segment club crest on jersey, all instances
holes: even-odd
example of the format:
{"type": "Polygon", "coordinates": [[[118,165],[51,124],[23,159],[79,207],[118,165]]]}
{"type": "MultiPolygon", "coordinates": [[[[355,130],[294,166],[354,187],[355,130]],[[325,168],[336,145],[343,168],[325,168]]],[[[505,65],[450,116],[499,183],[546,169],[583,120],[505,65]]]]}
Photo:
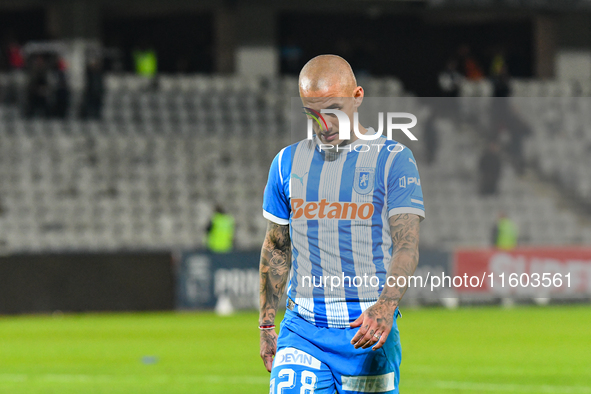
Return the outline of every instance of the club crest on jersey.
{"type": "Polygon", "coordinates": [[[354,185],[354,189],[356,193],[363,195],[370,193],[374,187],[375,169],[370,167],[361,167],[355,169],[354,185]]]}

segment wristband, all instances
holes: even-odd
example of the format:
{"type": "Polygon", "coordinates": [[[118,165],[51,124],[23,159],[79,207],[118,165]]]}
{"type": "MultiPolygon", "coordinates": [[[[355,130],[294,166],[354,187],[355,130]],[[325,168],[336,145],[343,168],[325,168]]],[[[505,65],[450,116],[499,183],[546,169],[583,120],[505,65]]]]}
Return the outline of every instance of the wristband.
{"type": "Polygon", "coordinates": [[[259,329],[263,330],[274,329],[275,327],[275,325],[261,325],[260,324],[259,329]]]}

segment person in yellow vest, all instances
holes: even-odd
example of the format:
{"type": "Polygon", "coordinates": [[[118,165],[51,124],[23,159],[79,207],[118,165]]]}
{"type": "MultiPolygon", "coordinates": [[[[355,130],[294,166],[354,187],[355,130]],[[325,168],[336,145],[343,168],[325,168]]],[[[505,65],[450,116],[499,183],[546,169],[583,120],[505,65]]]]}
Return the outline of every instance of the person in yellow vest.
{"type": "Polygon", "coordinates": [[[155,76],[157,72],[157,56],[156,51],[148,46],[142,46],[142,48],[137,49],[133,51],[133,57],[135,66],[135,70],[137,74],[144,77],[151,78],[155,76]]]}
{"type": "Polygon", "coordinates": [[[493,238],[493,245],[497,248],[503,250],[510,250],[514,249],[517,245],[518,235],[518,230],[516,224],[510,219],[507,216],[504,212],[501,212],[495,225],[492,232],[493,238]]]}
{"type": "Polygon", "coordinates": [[[234,218],[230,215],[224,212],[223,208],[219,205],[215,208],[215,212],[207,228],[207,248],[214,253],[226,253],[231,251],[233,246],[234,230],[234,218]]]}

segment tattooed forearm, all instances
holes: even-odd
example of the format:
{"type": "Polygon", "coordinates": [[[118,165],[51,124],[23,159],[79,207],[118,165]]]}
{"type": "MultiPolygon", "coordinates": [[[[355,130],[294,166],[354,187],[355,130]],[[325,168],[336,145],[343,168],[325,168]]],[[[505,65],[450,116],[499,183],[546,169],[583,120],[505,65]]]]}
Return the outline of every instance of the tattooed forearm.
{"type": "Polygon", "coordinates": [[[266,235],[261,252],[260,269],[260,313],[259,324],[263,325],[270,324],[274,324],[275,316],[279,301],[285,289],[291,266],[291,243],[289,233],[289,226],[279,225],[269,221],[266,235]]]}
{"type": "Polygon", "coordinates": [[[400,214],[392,216],[389,220],[392,240],[393,242],[393,253],[391,262],[387,273],[388,277],[393,277],[385,285],[381,295],[379,301],[393,307],[398,305],[408,286],[400,287],[397,286],[397,278],[403,276],[408,279],[403,282],[407,284],[409,276],[413,274],[417,266],[419,257],[418,247],[419,239],[419,216],[412,214],[400,214]]]}

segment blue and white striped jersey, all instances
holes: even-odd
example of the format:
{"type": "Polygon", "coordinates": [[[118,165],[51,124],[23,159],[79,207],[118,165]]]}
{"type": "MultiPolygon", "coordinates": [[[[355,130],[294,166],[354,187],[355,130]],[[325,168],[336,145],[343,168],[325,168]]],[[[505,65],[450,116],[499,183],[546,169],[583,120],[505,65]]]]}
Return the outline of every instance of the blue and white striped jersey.
{"type": "Polygon", "coordinates": [[[338,153],[319,149],[316,140],[304,140],[282,149],[272,162],[264,195],[263,214],[266,219],[281,225],[289,225],[292,247],[292,269],[287,292],[290,299],[295,302],[295,311],[308,321],[320,327],[347,327],[366,309],[377,301],[386,279],[386,274],[392,255],[392,243],[388,218],[399,213],[414,213],[424,218],[425,213],[418,169],[411,151],[401,144],[382,137],[373,141],[356,140],[338,153]],[[343,281],[337,287],[335,276],[343,281]],[[362,285],[355,277],[362,279],[366,278],[362,285]]]}

